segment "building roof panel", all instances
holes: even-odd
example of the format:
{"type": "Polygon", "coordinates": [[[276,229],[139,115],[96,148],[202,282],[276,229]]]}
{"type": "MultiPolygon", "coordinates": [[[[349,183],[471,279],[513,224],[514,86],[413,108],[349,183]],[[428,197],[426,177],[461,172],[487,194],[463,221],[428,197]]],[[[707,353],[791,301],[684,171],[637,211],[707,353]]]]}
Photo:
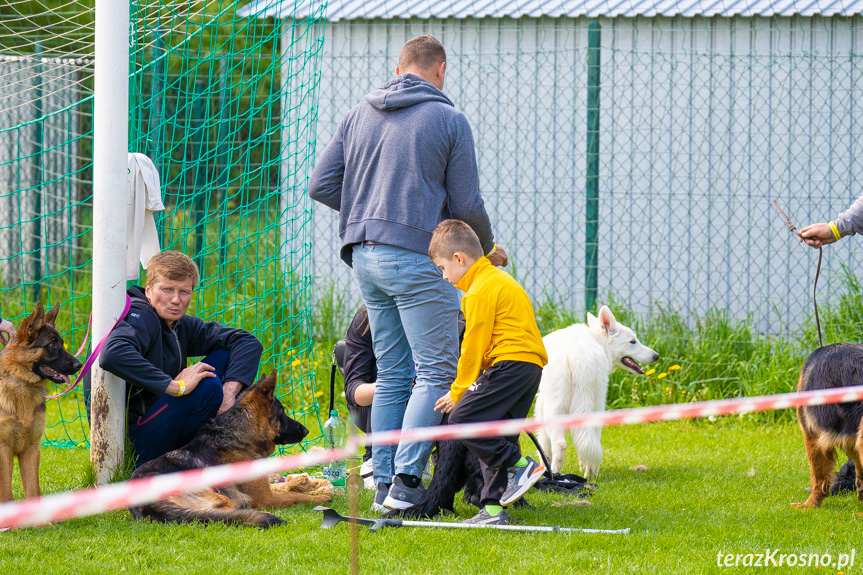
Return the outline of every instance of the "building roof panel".
{"type": "MultiPolygon", "coordinates": [[[[327,21],[384,18],[449,18],[556,17],[586,17],[685,16],[790,16],[798,14],[805,16],[855,15],[863,13],[863,0],[368,0],[328,0],[327,21]]],[[[310,12],[314,14],[323,0],[253,0],[238,11],[239,16],[274,17],[279,18],[308,16],[310,12]]]]}

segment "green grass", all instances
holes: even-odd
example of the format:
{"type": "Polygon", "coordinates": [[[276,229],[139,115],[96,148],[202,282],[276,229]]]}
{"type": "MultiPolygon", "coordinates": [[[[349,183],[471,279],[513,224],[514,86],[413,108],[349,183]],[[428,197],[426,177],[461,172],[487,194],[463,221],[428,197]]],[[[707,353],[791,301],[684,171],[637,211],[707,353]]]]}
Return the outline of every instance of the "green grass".
{"type": "MultiPolygon", "coordinates": [[[[632,528],[629,535],[529,533],[402,528],[373,533],[363,528],[359,530],[360,572],[388,574],[437,573],[713,573],[744,570],[717,568],[717,553],[762,553],[769,548],[784,553],[848,553],[857,548],[856,565],[845,573],[860,573],[863,553],[860,537],[863,506],[852,494],[831,498],[818,510],[794,510],[788,504],[805,499],[809,473],[799,430],[791,422],[764,424],[750,416],[721,418],[716,422],[678,422],[609,428],[603,434],[605,456],[598,489],[588,506],[554,506],[568,499],[563,495],[532,492],[528,498],[537,511],[512,511],[530,524],[590,528],[632,528]],[[639,463],[647,466],[647,472],[634,472],[639,463]]],[[[200,525],[168,526],[132,521],[126,510],[57,524],[53,527],[0,533],[0,573],[58,573],[73,570],[80,573],[160,572],[183,573],[344,573],[349,571],[349,527],[344,523],[331,530],[319,530],[320,516],[308,506],[276,511],[288,524],[267,531],[200,525]]],[[[57,492],[82,486],[87,466],[87,451],[43,448],[42,481],[44,492],[57,492]]],[[[370,516],[371,491],[360,496],[360,515],[370,516]]],[[[836,573],[835,569],[784,568],[777,571],[836,573]]],[[[349,503],[340,495],[331,505],[346,515],[349,503]]],[[[459,518],[467,518],[475,509],[458,501],[459,518]]],[[[565,470],[577,470],[571,449],[565,470]]],[[[15,479],[16,497],[21,497],[19,481],[15,479]]],[[[527,454],[533,449],[523,442],[527,454]]]]}

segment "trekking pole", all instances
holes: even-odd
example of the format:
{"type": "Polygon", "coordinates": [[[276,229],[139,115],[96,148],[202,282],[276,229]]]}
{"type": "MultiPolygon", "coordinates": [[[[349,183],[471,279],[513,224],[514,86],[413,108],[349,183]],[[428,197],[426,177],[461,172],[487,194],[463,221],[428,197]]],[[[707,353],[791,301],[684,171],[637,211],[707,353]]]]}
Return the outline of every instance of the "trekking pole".
{"type": "Polygon", "coordinates": [[[346,522],[358,525],[363,525],[371,527],[371,531],[377,531],[385,527],[425,527],[463,529],[479,528],[484,529],[493,529],[505,531],[596,533],[611,534],[629,534],[630,528],[614,530],[575,528],[567,528],[554,526],[502,525],[493,525],[422,521],[413,521],[393,519],[368,519],[356,517],[348,517],[340,515],[333,509],[317,505],[314,510],[323,512],[322,528],[330,528],[341,522],[346,522]]]}

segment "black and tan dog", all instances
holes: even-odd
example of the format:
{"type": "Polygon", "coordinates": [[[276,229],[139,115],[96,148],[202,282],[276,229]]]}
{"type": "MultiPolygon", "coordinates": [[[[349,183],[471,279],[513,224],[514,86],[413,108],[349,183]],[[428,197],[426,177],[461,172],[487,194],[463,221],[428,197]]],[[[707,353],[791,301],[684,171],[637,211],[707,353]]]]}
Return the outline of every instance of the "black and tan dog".
{"type": "MultiPolygon", "coordinates": [[[[146,463],[133,473],[132,479],[249,460],[268,456],[275,450],[274,446],[300,442],[309,432],[301,423],[288,417],[281,403],[275,398],[276,372],[274,371],[241,394],[234,406],[203,427],[198,436],[185,446],[146,463]]],[[[278,516],[249,507],[285,508],[304,503],[322,503],[329,500],[329,496],[287,492],[272,492],[268,479],[264,477],[251,482],[173,496],[158,502],[129,509],[134,519],[147,518],[162,522],[220,522],[266,528],[283,522],[278,516]]]]}
{"type": "MultiPolygon", "coordinates": [[[[863,502],[863,465],[863,401],[847,403],[798,407],[797,412],[798,420],[804,436],[804,442],[810,467],[811,493],[805,502],[792,504],[796,507],[818,507],[830,493],[835,473],[836,447],[841,448],[849,457],[856,467],[855,486],[858,498],[863,502]]],[[[863,385],[863,345],[855,343],[839,343],[817,349],[807,358],[802,369],[797,391],[806,391],[863,385]]]]}
{"type": "Polygon", "coordinates": [[[40,444],[45,424],[45,410],[46,380],[62,383],[81,368],[81,363],[65,350],[62,338],[53,326],[61,305],[57,303],[46,315],[41,302],[37,302],[35,310],[22,321],[14,337],[0,352],[0,502],[11,501],[13,497],[12,486],[13,460],[18,457],[24,493],[27,498],[40,496],[39,476],[40,444]]]}

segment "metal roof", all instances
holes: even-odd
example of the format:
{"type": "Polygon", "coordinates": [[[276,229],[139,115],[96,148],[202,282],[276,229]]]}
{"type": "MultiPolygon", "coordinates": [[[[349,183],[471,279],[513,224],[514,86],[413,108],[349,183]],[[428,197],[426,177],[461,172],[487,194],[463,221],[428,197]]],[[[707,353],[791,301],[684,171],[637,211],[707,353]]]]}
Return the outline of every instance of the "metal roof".
{"type": "MultiPolygon", "coordinates": [[[[583,17],[686,16],[790,16],[798,14],[805,16],[853,15],[863,13],[863,0],[329,0],[325,17],[329,21],[384,18],[488,18],[553,17],[583,17]]],[[[254,0],[238,11],[238,15],[264,18],[307,17],[311,9],[313,16],[318,16],[323,0],[254,0]]]]}

